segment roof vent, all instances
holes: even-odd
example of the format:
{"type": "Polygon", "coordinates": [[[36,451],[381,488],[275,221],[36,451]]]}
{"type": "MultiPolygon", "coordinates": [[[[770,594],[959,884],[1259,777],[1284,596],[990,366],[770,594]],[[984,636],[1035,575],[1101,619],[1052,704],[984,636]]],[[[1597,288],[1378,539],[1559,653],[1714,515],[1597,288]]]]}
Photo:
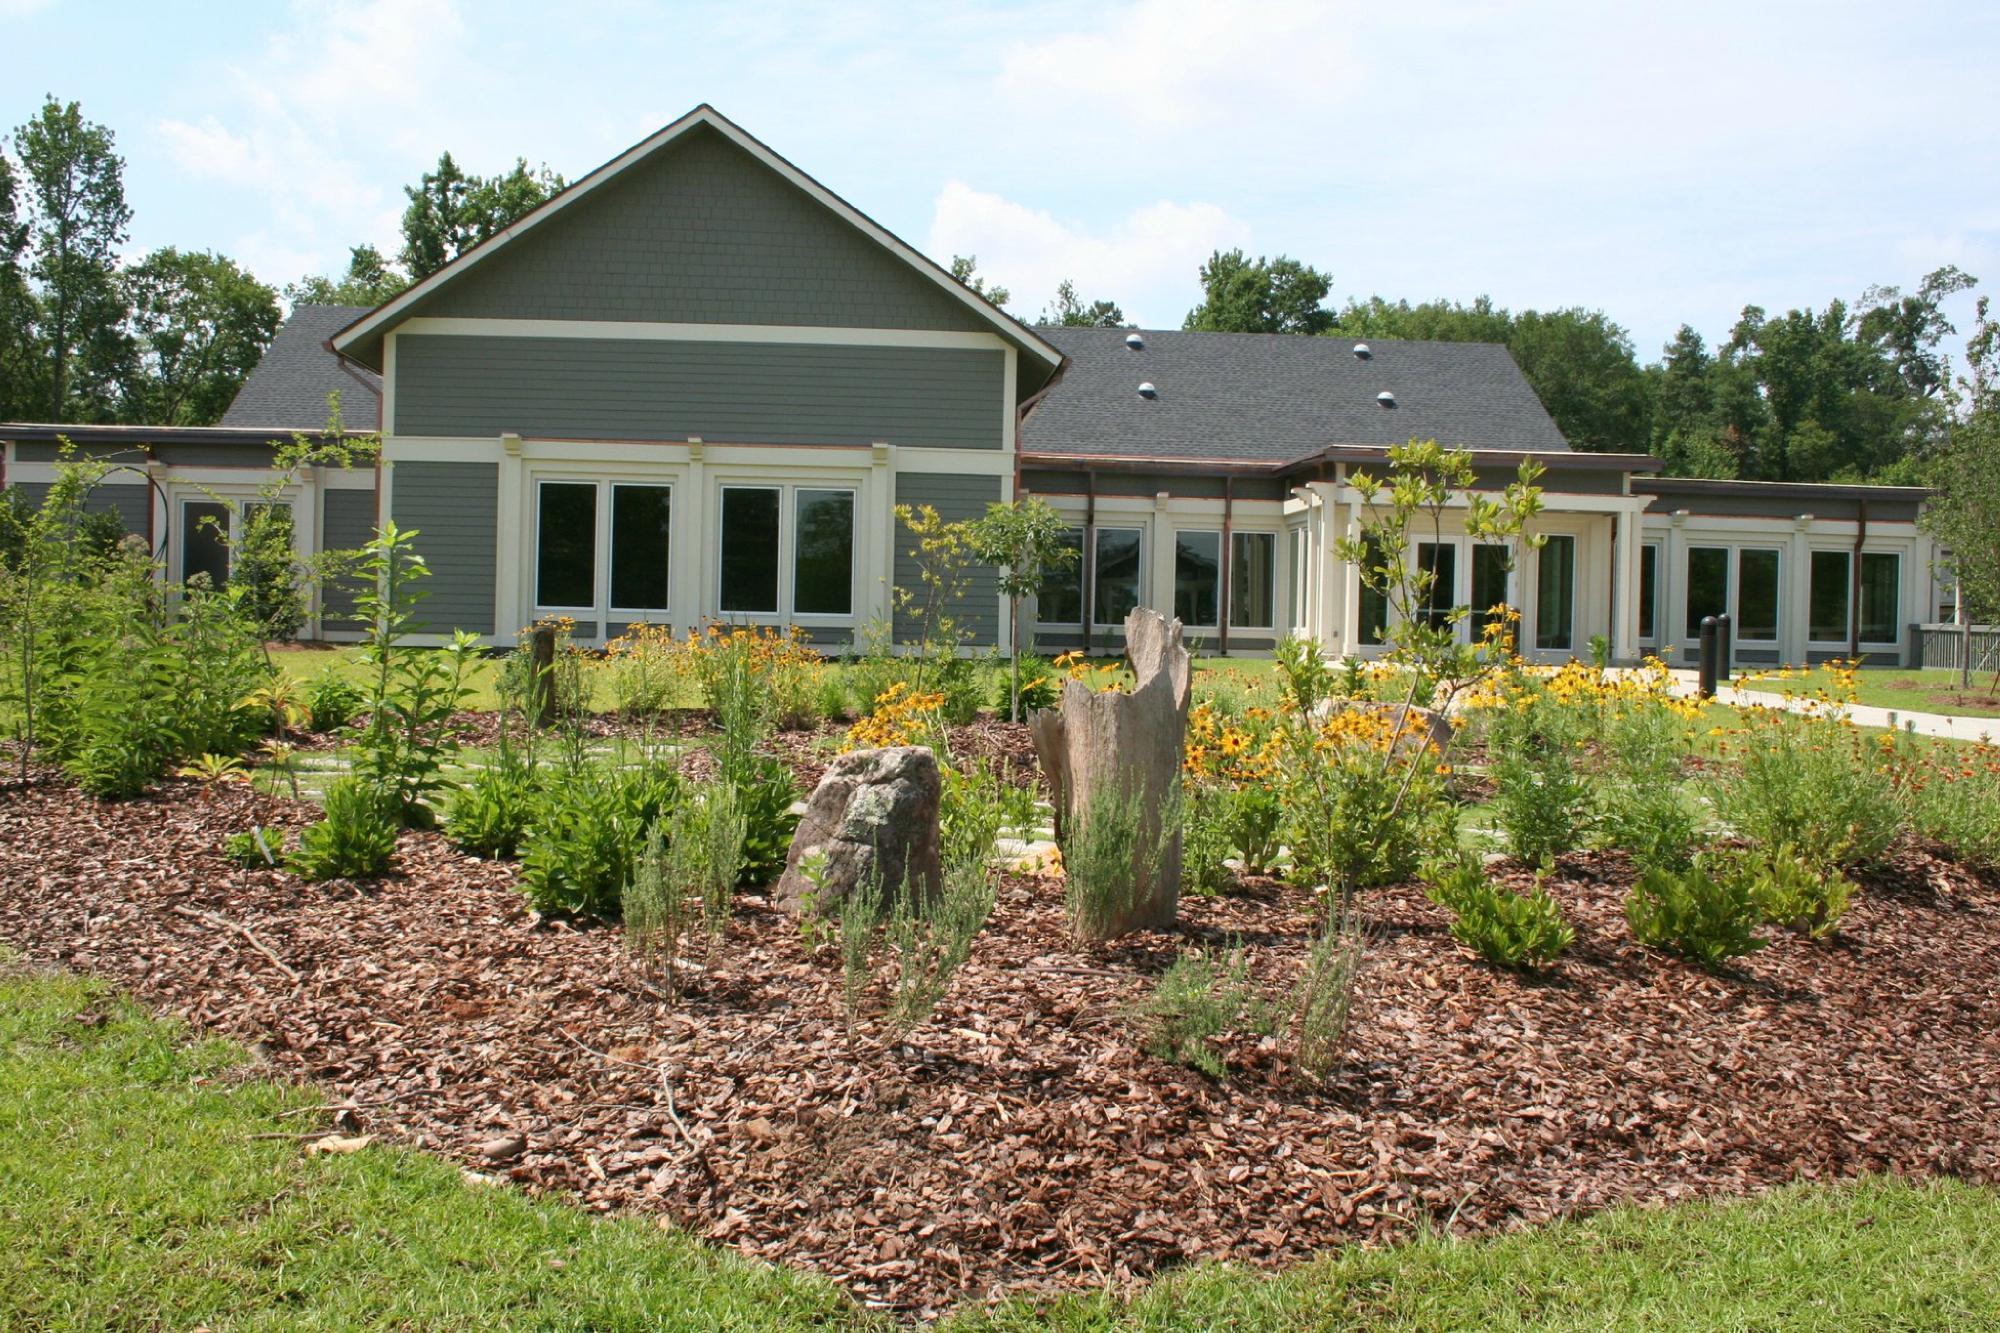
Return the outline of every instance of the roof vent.
{"type": "Polygon", "coordinates": [[[1155,386],[1151,381],[1146,382],[1141,382],[1138,387],[1138,391],[1141,396],[1150,399],[1157,397],[1157,390],[1155,386]]]}
{"type": "Polygon", "coordinates": [[[1398,404],[1392,391],[1385,390],[1377,394],[1376,400],[1383,408],[1395,408],[1398,404]]]}
{"type": "Polygon", "coordinates": [[[1366,360],[1370,358],[1372,353],[1368,344],[1364,342],[1357,342],[1352,349],[1352,353],[1356,358],[1366,360]]]}
{"type": "Polygon", "coordinates": [[[1127,334],[1124,340],[1126,346],[1134,350],[1142,350],[1145,345],[1145,340],[1139,332],[1135,331],[1127,334]]]}

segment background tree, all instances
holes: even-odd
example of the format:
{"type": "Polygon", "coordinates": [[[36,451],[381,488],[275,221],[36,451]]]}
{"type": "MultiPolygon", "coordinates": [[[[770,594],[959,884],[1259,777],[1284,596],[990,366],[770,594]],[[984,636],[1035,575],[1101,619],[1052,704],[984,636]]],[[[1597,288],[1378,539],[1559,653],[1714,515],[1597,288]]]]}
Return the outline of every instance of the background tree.
{"type": "Polygon", "coordinates": [[[10,158],[0,152],[0,420],[21,420],[42,414],[48,402],[42,353],[38,345],[36,312],[26,273],[30,229],[21,214],[20,181],[10,158]]]}
{"type": "Polygon", "coordinates": [[[970,546],[979,559],[999,570],[998,584],[1009,603],[1011,657],[1010,720],[1020,720],[1020,604],[1023,598],[1039,595],[1052,577],[1076,562],[1079,553],[1067,542],[1067,524],[1054,508],[1036,496],[1010,503],[994,502],[969,530],[970,546]]]}
{"type": "Polygon", "coordinates": [[[487,178],[464,173],[448,151],[441,154],[435,171],[423,173],[418,185],[404,188],[409,201],[402,220],[403,248],[400,259],[411,281],[421,281],[476,245],[494,235],[564,188],[564,179],[544,166],[531,169],[518,157],[511,171],[487,178]]]}
{"type": "Polygon", "coordinates": [[[282,319],[275,292],[228,259],[210,252],[182,252],[169,246],[150,255],[125,273],[137,359],[126,389],[126,414],[129,420],[164,425],[202,425],[217,422],[267,347],[282,319]]]}
{"type": "Polygon", "coordinates": [[[32,275],[40,285],[37,297],[50,373],[46,406],[50,420],[104,421],[113,415],[128,358],[123,293],[117,278],[117,247],[125,241],[131,216],[122,185],[123,160],[115,153],[112,131],[82,118],[78,102],[63,104],[50,96],[37,116],[15,130],[14,139],[28,185],[32,275]]]}
{"type": "MultiPolygon", "coordinates": [[[[2000,323],[1991,319],[1988,299],[1982,296],[1976,305],[1976,326],[1967,344],[1968,369],[1958,382],[1967,412],[1948,433],[1947,441],[1928,474],[1937,491],[1925,507],[1919,521],[1948,553],[1948,565],[1956,581],[1962,616],[1968,624],[2000,621],[2000,392],[2000,323]]],[[[1969,639],[1961,664],[1961,679],[1969,683],[1972,667],[1969,639]]],[[[1995,685],[2000,688],[2000,664],[1996,664],[1995,685]]]]}
{"type": "Polygon", "coordinates": [[[1066,278],[1059,283],[1055,296],[1045,311],[1041,321],[1045,324],[1058,326],[1116,328],[1129,326],[1120,307],[1114,302],[1103,300],[1086,303],[1078,295],[1073,281],[1066,278]]]}
{"type": "Polygon", "coordinates": [[[285,287],[285,301],[294,306],[302,304],[376,306],[390,300],[408,287],[410,281],[374,245],[364,244],[351,247],[348,268],[338,280],[322,275],[310,275],[285,287]]]}
{"type": "Polygon", "coordinates": [[[1199,271],[1205,299],[1186,316],[1183,329],[1196,331],[1319,334],[1334,328],[1335,313],[1323,307],[1333,284],[1330,276],[1288,257],[1248,259],[1240,249],[1227,252],[1215,251],[1199,271]]]}
{"type": "Polygon", "coordinates": [[[962,283],[997,307],[1004,308],[1011,296],[1010,290],[997,284],[990,285],[976,273],[976,256],[964,255],[953,255],[949,265],[949,271],[952,277],[962,283]]]}

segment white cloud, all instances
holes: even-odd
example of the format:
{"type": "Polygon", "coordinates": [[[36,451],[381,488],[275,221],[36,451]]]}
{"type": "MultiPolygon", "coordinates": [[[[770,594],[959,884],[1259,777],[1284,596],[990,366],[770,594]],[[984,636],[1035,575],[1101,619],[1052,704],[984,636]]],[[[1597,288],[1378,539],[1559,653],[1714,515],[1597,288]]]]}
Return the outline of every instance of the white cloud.
{"type": "Polygon", "coordinates": [[[0,18],[19,18],[29,16],[49,7],[51,0],[0,0],[0,18]]]}
{"type": "Polygon", "coordinates": [[[1177,326],[1182,315],[1198,300],[1197,268],[1214,251],[1249,244],[1250,227],[1214,204],[1161,201],[1139,208],[1102,233],[1061,221],[1049,214],[952,180],[937,197],[929,240],[930,253],[944,259],[960,254],[977,255],[980,275],[1010,289],[1014,311],[1030,318],[1039,315],[1062,279],[1074,279],[1084,300],[1116,300],[1134,322],[1177,326]]]}
{"type": "Polygon", "coordinates": [[[1334,106],[1351,95],[1360,71],[1342,13],[1332,6],[1312,0],[1276,0],[1245,9],[1208,0],[1132,0],[1091,27],[1017,44],[1005,57],[998,82],[1003,93],[1025,106],[1052,109],[1063,119],[1089,114],[1107,115],[1129,128],[1163,135],[1211,120],[1282,114],[1288,109],[1334,106]]]}

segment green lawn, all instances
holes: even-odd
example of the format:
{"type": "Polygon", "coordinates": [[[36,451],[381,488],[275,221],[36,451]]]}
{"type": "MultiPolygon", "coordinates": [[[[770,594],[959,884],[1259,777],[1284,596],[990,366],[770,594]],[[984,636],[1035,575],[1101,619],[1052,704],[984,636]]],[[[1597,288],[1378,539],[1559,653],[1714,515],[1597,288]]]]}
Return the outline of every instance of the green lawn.
{"type": "MultiPolygon", "coordinates": [[[[1957,671],[1942,669],[1864,669],[1856,673],[1857,703],[1869,706],[1905,711],[2000,717],[2000,693],[1995,692],[1992,672],[1975,673],[1971,691],[1961,691],[1957,671]]],[[[1780,693],[1791,691],[1808,694],[1834,685],[1830,675],[1823,667],[1788,680],[1748,681],[1741,683],[1748,689],[1780,693]]]]}
{"type": "MultiPolygon", "coordinates": [[[[882,1326],[824,1281],[744,1261],[636,1220],[605,1220],[559,1203],[465,1183],[451,1164],[375,1144],[349,1156],[307,1156],[295,1135],[310,1124],[311,1093],[245,1077],[243,1053],[226,1043],[193,1041],[85,978],[29,972],[0,958],[0,1246],[0,1326],[30,1328],[713,1328],[882,1326]]],[[[1432,1238],[1381,1251],[1350,1250],[1278,1276],[1213,1265],[1164,1279],[1127,1302],[1102,1295],[965,1313],[959,1329],[1628,1328],[1962,1328],[2000,1324],[2000,1195],[1971,1185],[1880,1180],[1833,1188],[1796,1188],[1750,1203],[1622,1212],[1481,1243],[1432,1238]]]]}

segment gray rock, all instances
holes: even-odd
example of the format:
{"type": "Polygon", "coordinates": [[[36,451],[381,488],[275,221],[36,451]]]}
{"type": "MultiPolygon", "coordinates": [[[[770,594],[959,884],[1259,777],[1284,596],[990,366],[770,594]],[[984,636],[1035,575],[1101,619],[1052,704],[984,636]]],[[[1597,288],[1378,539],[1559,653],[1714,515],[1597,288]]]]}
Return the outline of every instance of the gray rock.
{"type": "Polygon", "coordinates": [[[776,893],[779,904],[796,913],[809,904],[820,914],[833,914],[855,890],[878,887],[890,898],[906,889],[920,902],[928,902],[941,891],[939,812],[942,783],[936,758],[928,747],[909,746],[857,751],[839,757],[830,765],[806,804],[776,893]],[[825,856],[821,885],[815,886],[804,872],[806,860],[818,854],[825,856]]]}

